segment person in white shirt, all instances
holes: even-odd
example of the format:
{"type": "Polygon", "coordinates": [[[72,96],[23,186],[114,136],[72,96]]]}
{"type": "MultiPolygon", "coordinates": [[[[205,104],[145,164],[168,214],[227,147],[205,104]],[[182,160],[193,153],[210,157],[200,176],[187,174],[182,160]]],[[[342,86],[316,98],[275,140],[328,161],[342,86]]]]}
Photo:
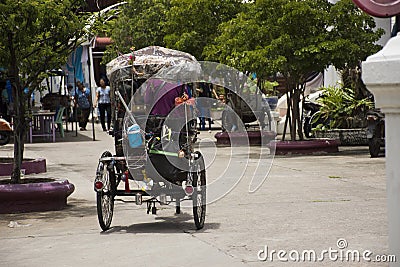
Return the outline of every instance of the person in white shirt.
{"type": "Polygon", "coordinates": [[[105,131],[110,130],[111,118],[111,110],[110,91],[110,87],[106,85],[105,79],[101,78],[99,82],[101,86],[97,88],[96,93],[96,99],[93,106],[95,109],[98,103],[98,105],[100,116],[100,121],[104,132],[105,131]],[[105,114],[107,111],[107,127],[106,129],[105,118],[105,114]]]}

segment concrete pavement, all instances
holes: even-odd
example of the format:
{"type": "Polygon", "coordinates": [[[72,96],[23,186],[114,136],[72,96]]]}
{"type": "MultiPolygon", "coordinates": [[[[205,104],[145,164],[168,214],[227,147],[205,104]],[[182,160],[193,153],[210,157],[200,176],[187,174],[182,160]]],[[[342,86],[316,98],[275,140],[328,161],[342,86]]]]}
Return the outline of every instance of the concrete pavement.
{"type": "MultiPolygon", "coordinates": [[[[48,172],[37,176],[67,178],[76,186],[76,190],[69,199],[69,207],[61,211],[0,215],[0,266],[224,266],[387,266],[387,263],[345,261],[330,259],[327,254],[322,262],[283,262],[278,260],[276,254],[273,261],[260,261],[256,255],[267,246],[269,250],[299,251],[314,250],[319,253],[330,248],[342,251],[352,250],[371,251],[373,256],[387,254],[388,248],[385,177],[385,157],[370,159],[367,147],[340,148],[340,152],[332,155],[282,156],[275,158],[266,181],[256,193],[248,194],[248,188],[255,165],[251,159],[246,164],[250,167],[244,171],[244,176],[232,191],[219,200],[207,206],[206,228],[195,232],[191,209],[185,208],[182,215],[174,215],[174,207],[162,206],[156,216],[146,214],[145,206],[137,206],[133,203],[116,202],[111,230],[103,234],[98,226],[93,182],[98,159],[104,150],[113,150],[113,140],[97,124],[96,141],[91,141],[91,132],[80,132],[77,138],[71,131],[63,141],[58,137],[56,143],[35,143],[26,145],[25,157],[43,157],[47,159],[48,172]],[[338,239],[345,239],[348,246],[340,250],[337,245],[338,239]],[[8,227],[11,221],[19,223],[17,227],[8,227]]],[[[203,151],[215,150],[216,155],[206,173],[210,181],[222,173],[229,160],[238,166],[246,160],[239,149],[231,157],[229,148],[208,146],[203,151]]],[[[12,156],[12,144],[0,148],[0,156],[12,156]]],[[[199,139],[211,138],[214,133],[201,132],[199,139]]],[[[251,147],[251,154],[257,155],[261,148],[251,147]]]]}

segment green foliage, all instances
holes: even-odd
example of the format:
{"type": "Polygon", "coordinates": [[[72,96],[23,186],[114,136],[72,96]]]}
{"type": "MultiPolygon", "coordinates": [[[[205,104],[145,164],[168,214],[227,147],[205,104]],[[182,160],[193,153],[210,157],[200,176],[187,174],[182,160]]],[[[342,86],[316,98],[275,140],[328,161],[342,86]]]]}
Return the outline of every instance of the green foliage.
{"type": "Polygon", "coordinates": [[[116,19],[107,22],[108,29],[106,31],[113,40],[113,44],[108,47],[103,61],[107,62],[116,57],[120,53],[129,53],[129,49],[133,46],[138,49],[152,45],[165,46],[164,39],[164,32],[163,25],[166,19],[166,14],[170,8],[170,0],[128,0],[126,4],[121,6],[121,11],[116,19]]]}
{"type": "Polygon", "coordinates": [[[187,52],[193,55],[200,60],[204,59],[203,52],[204,47],[212,42],[219,33],[218,26],[222,23],[231,20],[236,14],[242,10],[243,3],[239,0],[171,0],[171,8],[167,11],[166,18],[164,25],[165,34],[164,41],[167,47],[187,52]]]}
{"type": "Polygon", "coordinates": [[[66,61],[67,57],[73,49],[77,46],[79,37],[83,34],[84,21],[76,11],[83,5],[83,1],[79,0],[67,0],[63,1],[45,0],[21,0],[17,1],[13,0],[5,0],[0,2],[0,9],[2,13],[0,20],[0,65],[7,68],[11,73],[16,67],[19,74],[18,78],[21,82],[21,87],[35,87],[43,78],[46,74],[46,70],[61,67],[66,61]]]}
{"type": "Polygon", "coordinates": [[[380,47],[375,43],[383,33],[381,29],[374,31],[375,24],[373,18],[365,14],[354,5],[351,0],[343,0],[333,5],[324,0],[289,1],[285,0],[261,0],[246,5],[246,11],[242,12],[235,18],[220,25],[219,29],[221,33],[216,39],[205,48],[206,59],[215,60],[236,67],[244,71],[256,72],[259,77],[265,78],[274,73],[279,72],[295,81],[295,83],[302,83],[311,71],[321,71],[331,63],[340,69],[346,66],[355,66],[369,55],[378,51],[380,47]]]}
{"type": "Polygon", "coordinates": [[[357,67],[361,61],[365,60],[368,56],[375,53],[381,49],[381,46],[376,44],[376,43],[385,31],[382,29],[375,29],[376,25],[373,18],[361,10],[350,0],[340,0],[337,4],[333,5],[330,11],[329,24],[331,26],[330,31],[332,41],[331,44],[331,62],[337,69],[352,68],[357,67]]]}
{"type": "Polygon", "coordinates": [[[114,42],[108,47],[105,56],[104,61],[108,61],[115,57],[120,53],[128,53],[130,47],[134,46],[137,49],[152,45],[157,45],[180,50],[192,54],[199,60],[204,59],[203,50],[206,45],[212,42],[218,34],[218,27],[220,23],[230,20],[240,11],[243,4],[241,0],[219,0],[215,1],[211,0],[128,0],[127,4],[123,5],[117,19],[108,21],[105,26],[99,27],[99,32],[107,32],[114,42]]]}
{"type": "Polygon", "coordinates": [[[296,139],[296,131],[302,140],[301,122],[299,104],[304,88],[304,84],[310,73],[316,71],[321,72],[331,64],[340,69],[346,67],[353,67],[370,55],[378,51],[380,47],[374,44],[382,34],[382,30],[373,31],[375,26],[373,18],[365,14],[354,5],[351,0],[342,0],[334,5],[325,0],[260,0],[246,4],[246,11],[238,14],[235,18],[220,25],[219,30],[221,34],[209,45],[205,49],[206,59],[218,61],[237,68],[242,71],[256,72],[260,79],[265,80],[271,75],[279,72],[285,79],[291,103],[288,113],[292,116],[291,130],[292,140],[296,139]],[[296,123],[301,128],[297,128],[296,123]]]}
{"type": "Polygon", "coordinates": [[[25,134],[27,127],[27,118],[25,117],[27,109],[27,101],[33,90],[37,89],[40,83],[47,74],[48,70],[59,68],[65,64],[68,56],[79,44],[80,37],[84,35],[85,18],[78,11],[85,2],[81,0],[2,0],[0,4],[1,15],[0,20],[0,66],[5,67],[9,78],[13,86],[14,114],[14,165],[12,177],[12,182],[17,184],[20,180],[20,171],[23,155],[25,134]],[[26,95],[22,89],[29,87],[29,91],[26,95]]]}
{"type": "Polygon", "coordinates": [[[261,82],[263,83],[259,86],[261,87],[260,90],[265,94],[269,96],[275,96],[277,92],[276,93],[275,87],[279,85],[280,84],[276,81],[271,81],[273,82],[266,80],[268,81],[261,82]]]}
{"type": "Polygon", "coordinates": [[[114,28],[115,24],[115,20],[118,16],[119,11],[118,7],[115,9],[111,9],[105,12],[100,11],[100,12],[93,13],[88,19],[88,23],[85,28],[88,34],[92,37],[96,36],[101,37],[107,37],[111,36],[112,32],[113,27],[114,28]]]}
{"type": "Polygon", "coordinates": [[[316,114],[314,118],[314,123],[320,119],[326,123],[317,126],[317,130],[322,130],[338,128],[353,128],[360,127],[365,118],[365,112],[372,107],[373,103],[367,98],[357,100],[352,89],[343,87],[328,87],[322,89],[323,91],[322,96],[317,101],[321,106],[320,110],[316,114]]]}
{"type": "Polygon", "coordinates": [[[265,79],[270,75],[279,72],[294,80],[303,79],[312,71],[322,70],[327,64],[328,54],[321,54],[321,41],[327,38],[328,33],[325,28],[329,11],[327,2],[318,0],[292,1],[280,0],[261,0],[247,6],[248,10],[240,14],[234,19],[220,26],[221,35],[216,38],[215,43],[206,48],[207,58],[225,63],[247,71],[256,72],[258,77],[265,79]]]}

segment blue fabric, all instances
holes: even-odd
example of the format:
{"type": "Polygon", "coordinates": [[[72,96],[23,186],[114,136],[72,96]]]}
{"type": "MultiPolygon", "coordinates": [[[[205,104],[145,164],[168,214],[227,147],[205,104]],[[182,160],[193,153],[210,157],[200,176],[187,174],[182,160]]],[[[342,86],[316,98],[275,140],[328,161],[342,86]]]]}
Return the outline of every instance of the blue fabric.
{"type": "Polygon", "coordinates": [[[192,98],[192,88],[193,90],[192,86],[187,84],[185,90],[185,92],[187,92],[189,98],[192,98]]]}
{"type": "Polygon", "coordinates": [[[70,55],[70,59],[67,64],[67,68],[69,73],[74,73],[74,68],[75,70],[75,76],[76,80],[82,81],[83,83],[84,79],[84,75],[83,73],[81,61],[83,48],[84,47],[80,46],[70,55]]]}

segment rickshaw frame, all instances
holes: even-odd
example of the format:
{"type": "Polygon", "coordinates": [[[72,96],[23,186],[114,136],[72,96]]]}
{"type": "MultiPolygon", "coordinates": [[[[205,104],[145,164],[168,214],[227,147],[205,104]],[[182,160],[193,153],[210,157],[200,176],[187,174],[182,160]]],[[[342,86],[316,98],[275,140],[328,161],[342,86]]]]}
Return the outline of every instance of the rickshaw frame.
{"type": "MultiPolygon", "coordinates": [[[[134,202],[138,205],[147,204],[147,213],[157,214],[157,209],[156,204],[165,205],[175,203],[175,214],[181,214],[181,201],[192,201],[194,220],[196,229],[200,229],[204,227],[206,208],[206,173],[204,160],[200,152],[193,150],[192,141],[195,141],[197,132],[192,130],[190,138],[187,117],[186,118],[186,134],[188,138],[186,140],[190,144],[185,144],[189,149],[185,153],[183,158],[188,160],[189,169],[185,170],[181,170],[181,174],[186,176],[185,181],[169,181],[168,177],[164,177],[167,181],[154,181],[150,179],[153,183],[152,188],[147,188],[149,179],[146,175],[146,166],[152,162],[149,159],[149,143],[158,136],[148,136],[149,133],[143,132],[144,148],[145,154],[139,154],[137,159],[143,167],[141,170],[143,175],[137,175],[132,174],[128,165],[128,159],[124,154],[123,140],[127,137],[123,132],[124,121],[127,111],[130,115],[130,111],[126,102],[132,98],[139,88],[138,84],[143,83],[150,76],[144,77],[136,72],[136,68],[142,70],[148,67],[144,65],[138,66],[132,61],[131,65],[126,64],[119,69],[121,70],[126,69],[128,74],[121,79],[111,80],[111,94],[113,114],[112,113],[113,129],[109,132],[114,138],[116,152],[114,155],[109,151],[103,152],[99,160],[94,183],[94,188],[97,198],[97,212],[100,226],[104,232],[110,228],[114,211],[114,203],[117,197],[134,197],[134,202]],[[132,189],[130,183],[130,182],[145,184],[145,187],[132,189]],[[131,83],[130,89],[124,85],[131,83]],[[120,188],[124,182],[124,189],[120,188]]],[[[149,71],[145,74],[155,74],[149,71]]],[[[186,116],[186,103],[184,103],[186,116]]]]}

